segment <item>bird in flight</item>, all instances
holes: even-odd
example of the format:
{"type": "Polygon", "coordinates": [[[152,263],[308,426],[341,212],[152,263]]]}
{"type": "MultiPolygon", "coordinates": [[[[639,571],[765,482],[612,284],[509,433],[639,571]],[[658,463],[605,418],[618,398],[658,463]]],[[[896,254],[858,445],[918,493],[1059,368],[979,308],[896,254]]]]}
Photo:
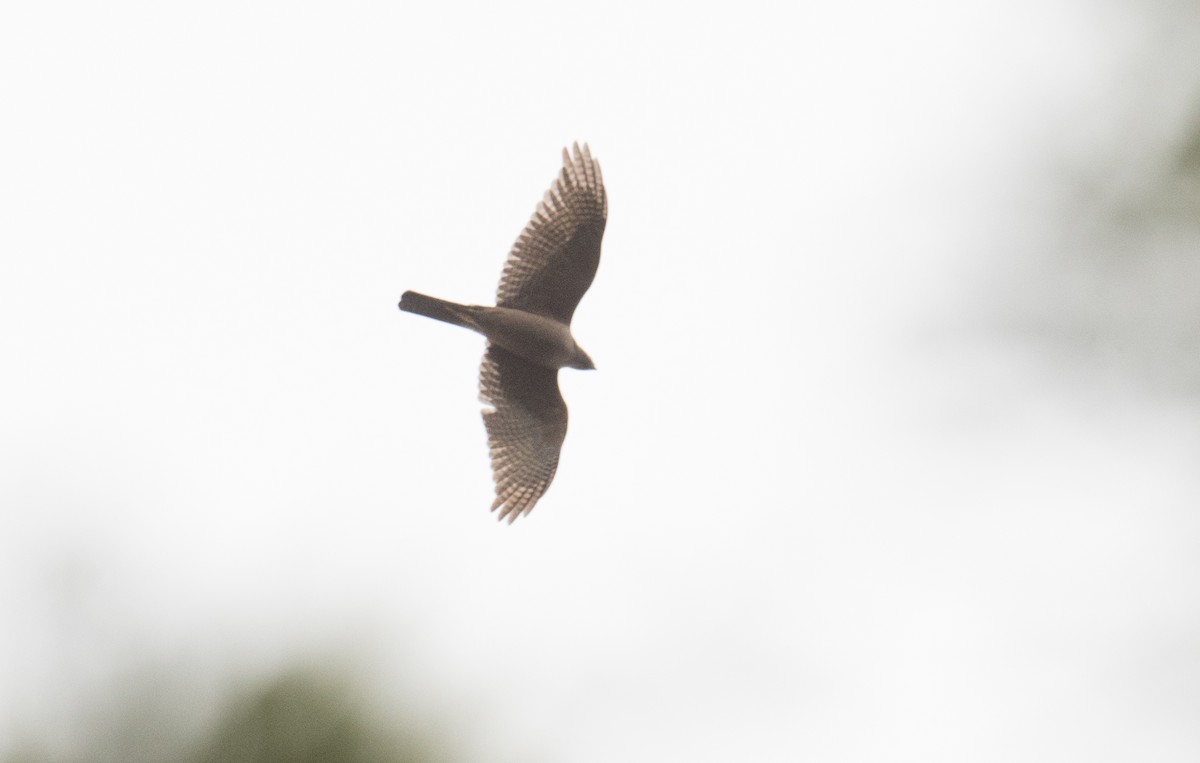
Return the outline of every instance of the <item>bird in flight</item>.
{"type": "Polygon", "coordinates": [[[560,368],[595,369],[591,359],[576,342],[569,328],[575,309],[592,282],[598,266],[607,213],[607,199],[599,165],[586,146],[573,145],[573,154],[563,150],[563,168],[508,254],[497,291],[496,306],[464,305],[409,291],[402,294],[399,309],[474,330],[488,339],[480,373],[480,399],[485,405],[482,414],[488,438],[496,495],[491,509],[510,522],[530,512],[554,478],[569,416],[556,379],[560,368]]]}

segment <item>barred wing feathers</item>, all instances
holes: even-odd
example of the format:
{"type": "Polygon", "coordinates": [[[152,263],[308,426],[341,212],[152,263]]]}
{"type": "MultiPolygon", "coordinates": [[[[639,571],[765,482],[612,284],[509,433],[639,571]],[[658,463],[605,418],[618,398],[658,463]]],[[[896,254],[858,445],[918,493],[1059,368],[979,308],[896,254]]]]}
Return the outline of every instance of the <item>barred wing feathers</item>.
{"type": "Polygon", "coordinates": [[[493,344],[489,344],[482,363],[480,375],[480,399],[488,406],[483,409],[483,418],[488,437],[496,494],[492,510],[500,509],[499,518],[512,522],[520,515],[529,513],[553,480],[557,468],[560,450],[567,431],[567,409],[558,387],[557,371],[533,364],[493,344]]]}
{"type": "Polygon", "coordinates": [[[554,318],[569,325],[576,307],[591,284],[598,266],[607,213],[607,199],[599,164],[591,155],[587,145],[581,149],[576,142],[572,155],[563,149],[564,165],[553,185],[545,194],[531,219],[514,244],[503,270],[497,294],[497,306],[516,308],[554,318]]]}

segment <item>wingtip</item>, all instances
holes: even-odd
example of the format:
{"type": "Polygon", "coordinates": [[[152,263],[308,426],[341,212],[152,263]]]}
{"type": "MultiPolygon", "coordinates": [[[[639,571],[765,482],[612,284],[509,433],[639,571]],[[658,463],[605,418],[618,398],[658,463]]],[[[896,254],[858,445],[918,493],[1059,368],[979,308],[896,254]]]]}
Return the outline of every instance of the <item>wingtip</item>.
{"type": "Polygon", "coordinates": [[[563,151],[564,161],[571,162],[573,157],[574,162],[586,161],[591,159],[589,144],[585,141],[582,145],[577,141],[573,141],[569,149],[564,146],[563,151]]]}
{"type": "MultiPolygon", "coordinates": [[[[511,525],[520,514],[520,512],[514,510],[514,506],[510,503],[501,508],[497,516],[498,522],[503,523],[507,520],[507,524],[511,525]]],[[[499,504],[499,498],[496,504],[492,509],[494,512],[499,504]]]]}
{"type": "Polygon", "coordinates": [[[514,488],[510,487],[497,495],[491,507],[491,511],[499,510],[497,518],[500,522],[507,520],[508,524],[513,524],[517,518],[528,515],[534,507],[541,493],[531,495],[528,488],[517,490],[514,494],[514,488]]]}

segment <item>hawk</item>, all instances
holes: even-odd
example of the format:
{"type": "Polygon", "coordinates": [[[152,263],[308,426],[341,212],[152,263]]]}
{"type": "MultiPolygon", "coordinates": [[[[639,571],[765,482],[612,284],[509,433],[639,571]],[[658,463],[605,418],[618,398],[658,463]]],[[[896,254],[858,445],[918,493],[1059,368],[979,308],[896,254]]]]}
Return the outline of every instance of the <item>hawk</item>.
{"type": "Polygon", "coordinates": [[[607,215],[607,199],[600,168],[586,144],[581,149],[576,142],[571,155],[563,148],[563,168],[511,249],[502,272],[494,307],[458,304],[411,291],[402,294],[399,309],[474,330],[488,339],[480,373],[480,399],[485,405],[482,414],[488,438],[496,496],[491,508],[511,524],[519,515],[528,514],[552,482],[567,429],[568,413],[556,380],[560,368],[594,369],[594,363],[573,338],[570,325],[575,309],[592,282],[598,266],[607,215]]]}

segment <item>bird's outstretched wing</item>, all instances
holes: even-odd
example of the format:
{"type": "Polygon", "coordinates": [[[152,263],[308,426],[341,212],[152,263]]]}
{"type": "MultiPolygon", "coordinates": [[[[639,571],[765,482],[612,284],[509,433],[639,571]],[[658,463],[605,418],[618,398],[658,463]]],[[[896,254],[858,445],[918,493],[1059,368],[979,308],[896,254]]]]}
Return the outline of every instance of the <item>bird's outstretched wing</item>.
{"type": "Polygon", "coordinates": [[[500,509],[499,518],[512,521],[522,514],[527,514],[549,486],[556,472],[561,447],[566,435],[568,416],[566,406],[557,385],[557,371],[533,364],[489,342],[481,367],[480,399],[489,406],[482,411],[487,432],[496,492],[492,510],[500,509]]]}
{"type": "Polygon", "coordinates": [[[497,306],[516,308],[557,319],[568,325],[579,302],[591,284],[598,266],[607,213],[606,194],[599,165],[591,156],[587,145],[573,144],[573,156],[563,149],[564,166],[555,182],[543,197],[531,219],[514,244],[503,270],[497,294],[497,306]]]}

